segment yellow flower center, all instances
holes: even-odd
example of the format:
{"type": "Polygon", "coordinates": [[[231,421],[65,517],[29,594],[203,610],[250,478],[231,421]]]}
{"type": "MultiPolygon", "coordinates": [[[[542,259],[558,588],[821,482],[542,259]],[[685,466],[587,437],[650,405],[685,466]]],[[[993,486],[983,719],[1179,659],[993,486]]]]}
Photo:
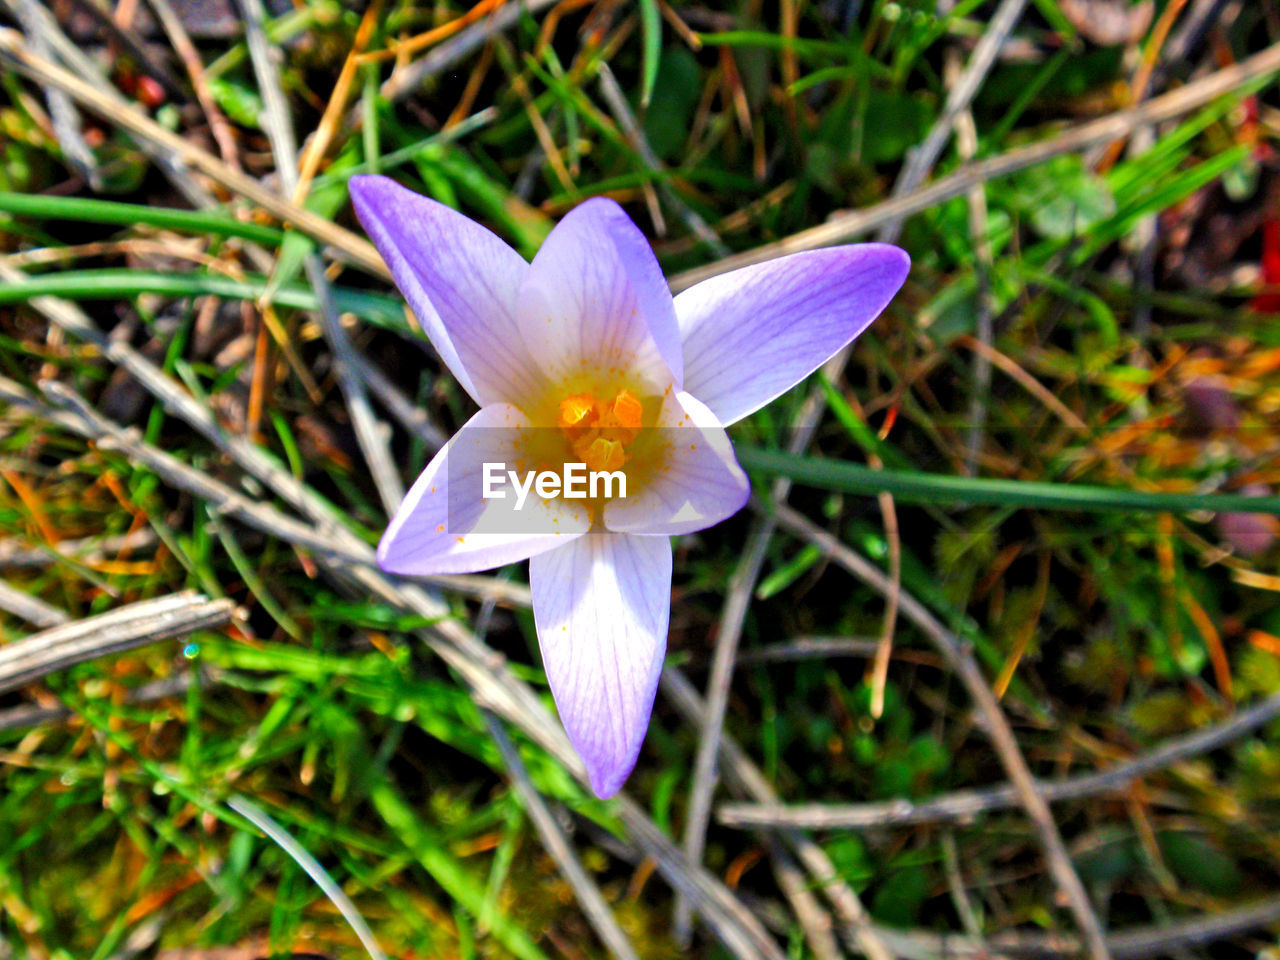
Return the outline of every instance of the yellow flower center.
{"type": "Polygon", "coordinates": [[[640,432],[644,412],[641,402],[630,391],[622,389],[609,401],[603,401],[589,393],[570,394],[560,401],[556,425],[574,453],[591,471],[616,471],[627,463],[630,457],[628,447],[640,432]]]}

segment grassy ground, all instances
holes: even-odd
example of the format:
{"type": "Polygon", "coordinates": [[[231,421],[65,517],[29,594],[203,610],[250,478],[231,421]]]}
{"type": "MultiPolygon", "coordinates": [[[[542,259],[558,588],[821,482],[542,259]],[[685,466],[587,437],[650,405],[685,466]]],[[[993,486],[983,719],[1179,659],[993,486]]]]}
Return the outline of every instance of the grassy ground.
{"type": "Polygon", "coordinates": [[[360,917],[389,957],[755,957],[1076,955],[1091,923],[1113,934],[1113,956],[1242,957],[1280,954],[1280,545],[1280,215],[1279,17],[1268,3],[1098,0],[711,3],[533,2],[346,5],[310,0],[268,10],[262,35],[176,1],[113,4],[113,27],[78,3],[4,2],[0,18],[24,32],[0,34],[0,571],[0,650],[39,629],[188,589],[234,602],[215,627],[36,675],[0,694],[0,958],[362,956],[360,917]],[[520,567],[418,590],[380,578],[367,560],[399,491],[471,408],[434,359],[362,242],[344,186],[348,175],[373,169],[473,215],[531,256],[557,217],[588,196],[615,196],[647,233],[675,286],[749,257],[874,236],[898,239],[915,261],[905,289],[848,358],[732,430],[759,500],[736,519],[677,542],[668,675],[626,800],[598,802],[574,776],[552,715],[520,567]],[[1071,778],[1047,816],[1034,795],[981,792],[1027,769],[1047,782],[1071,778]],[[702,921],[684,946],[675,889],[692,892],[702,921]],[[724,729],[720,783],[696,772],[724,729]],[[297,138],[302,183],[277,175],[297,138]],[[335,351],[355,374],[343,391],[335,351]]]}

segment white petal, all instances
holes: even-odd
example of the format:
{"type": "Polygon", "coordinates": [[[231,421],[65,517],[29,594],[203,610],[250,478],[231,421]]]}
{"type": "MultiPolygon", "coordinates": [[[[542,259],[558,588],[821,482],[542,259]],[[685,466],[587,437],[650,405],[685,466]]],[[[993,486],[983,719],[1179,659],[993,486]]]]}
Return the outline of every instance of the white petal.
{"type": "Polygon", "coordinates": [[[455,377],[480,405],[501,402],[519,402],[537,392],[542,379],[523,346],[516,314],[519,290],[530,268],[523,258],[487,229],[444,205],[402,187],[384,176],[358,176],[351,178],[350,189],[357,214],[431,342],[455,377]]]}
{"type": "Polygon", "coordinates": [[[669,539],[592,532],[560,549],[534,557],[529,564],[535,622],[548,680],[569,739],[587,766],[592,789],[601,797],[608,797],[620,788],[634,766],[648,726],[665,648],[669,616],[672,558],[669,539]]]}
{"type": "Polygon", "coordinates": [[[509,483],[497,488],[504,498],[484,500],[484,463],[498,463],[517,470],[523,457],[519,436],[530,425],[521,410],[503,403],[484,407],[437,453],[402,502],[382,538],[377,551],[378,563],[388,572],[410,576],[473,572],[521,560],[565,544],[589,530],[590,520],[583,506],[563,499],[542,500],[531,490],[521,508],[509,483]]]}
{"type": "Polygon", "coordinates": [[[724,520],[742,508],[749,497],[750,483],[736,460],[730,440],[717,419],[705,405],[687,393],[667,392],[653,438],[662,445],[661,462],[642,488],[609,502],[603,515],[609,530],[644,535],[676,535],[703,529],[724,520]]]}
{"type": "Polygon", "coordinates": [[[573,209],[553,230],[534,259],[521,294],[521,321],[527,347],[552,382],[561,382],[585,370],[608,378],[617,371],[632,371],[658,392],[682,377],[682,349],[670,291],[647,241],[616,202],[597,197],[573,209]]]}
{"type": "Polygon", "coordinates": [[[685,389],[705,403],[726,426],[769,402],[804,379],[863,331],[887,305],[905,280],[911,262],[905,252],[891,245],[869,243],[799,253],[737,270],[705,281],[681,293],[674,301],[684,339],[685,389]]]}

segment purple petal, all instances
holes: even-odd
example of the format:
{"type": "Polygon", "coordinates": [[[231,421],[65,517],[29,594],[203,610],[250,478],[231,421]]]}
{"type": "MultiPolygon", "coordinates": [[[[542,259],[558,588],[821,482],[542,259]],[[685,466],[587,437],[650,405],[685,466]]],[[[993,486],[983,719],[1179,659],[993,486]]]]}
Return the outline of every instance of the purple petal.
{"type": "Polygon", "coordinates": [[[576,207],[553,229],[534,260],[520,296],[525,343],[549,378],[558,382],[586,371],[606,373],[612,368],[636,372],[659,392],[674,381],[678,385],[682,376],[682,347],[671,295],[660,268],[644,236],[615,202],[597,197],[576,207]]]}
{"type": "Polygon", "coordinates": [[[437,352],[456,378],[480,405],[499,402],[517,402],[537,391],[540,378],[523,347],[515,308],[529,265],[496,235],[446,206],[408,190],[383,176],[352,176],[349,187],[357,215],[437,352]]]}
{"type": "Polygon", "coordinates": [[[609,503],[603,516],[608,530],[643,535],[677,535],[703,529],[730,517],[744,506],[751,492],[748,479],[736,461],[731,442],[714,414],[690,394],[668,391],[660,413],[655,438],[663,444],[662,461],[643,487],[609,503]]]}
{"type": "Polygon", "coordinates": [[[869,243],[799,253],[744,268],[699,283],[674,299],[684,340],[685,390],[704,402],[725,426],[755,411],[804,379],[863,331],[886,306],[904,282],[911,263],[906,253],[895,246],[869,243]]]}
{"type": "Polygon", "coordinates": [[[665,649],[669,615],[672,561],[669,539],[592,532],[554,551],[531,558],[530,573],[534,617],[548,681],[569,739],[585,763],[592,789],[603,799],[617,793],[634,766],[647,729],[665,649]]]}
{"type": "Polygon", "coordinates": [[[531,492],[520,509],[509,485],[503,487],[504,499],[482,499],[484,463],[503,463],[513,467],[525,458],[518,441],[520,431],[529,427],[523,412],[505,403],[484,407],[437,453],[399,506],[377,549],[378,564],[387,572],[409,576],[475,572],[521,560],[565,544],[590,529],[589,516],[581,505],[559,498],[544,501],[531,492]]]}

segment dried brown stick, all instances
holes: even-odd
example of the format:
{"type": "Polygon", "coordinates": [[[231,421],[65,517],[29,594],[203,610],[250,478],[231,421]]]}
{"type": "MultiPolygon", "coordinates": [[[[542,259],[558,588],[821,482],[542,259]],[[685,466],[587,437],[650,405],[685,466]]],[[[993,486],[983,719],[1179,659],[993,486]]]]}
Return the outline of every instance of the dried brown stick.
{"type": "Polygon", "coordinates": [[[1280,44],[1274,44],[1252,57],[1134,107],[1068,128],[1057,136],[965,166],[912,193],[883,201],[866,208],[835,215],[824,223],[782,239],[671,277],[672,288],[679,291],[710,277],[787,254],[844,242],[869,232],[886,223],[914,215],[964,193],[978,185],[1043,162],[1058,155],[1082,151],[1117,138],[1137,126],[1163,122],[1195,110],[1249,82],[1280,71],[1280,44]]]}
{"type": "MultiPolygon", "coordinates": [[[[1002,0],[958,77],[947,79],[948,95],[942,112],[937,118],[921,144],[911,150],[893,188],[893,197],[900,197],[914,192],[933,168],[957,121],[968,108],[1025,8],[1027,0],[1002,0]]],[[[901,230],[902,218],[887,221],[880,229],[876,238],[883,242],[894,242],[901,230]]]]}
{"type": "MultiPolygon", "coordinates": [[[[980,724],[993,745],[1020,804],[1032,822],[1055,883],[1064,896],[1084,938],[1088,955],[1099,960],[1110,956],[1102,925],[1076,872],[1045,798],[1040,794],[1005,715],[969,648],[938,621],[926,607],[905,591],[900,591],[900,611],[925,635],[956,672],[974,704],[980,724]]],[[[786,504],[774,504],[771,511],[780,526],[796,536],[819,547],[828,558],[877,591],[886,594],[894,587],[888,577],[870,562],[786,504]]]]}
{"type": "Polygon", "coordinates": [[[354,263],[378,276],[389,279],[389,273],[372,244],[348,230],[317,214],[298,206],[250,177],[236,170],[189,140],[168,130],[137,110],[28,49],[19,33],[9,29],[0,29],[0,61],[40,84],[45,84],[64,91],[87,108],[138,137],[169,152],[172,158],[207,176],[230,191],[243,197],[316,240],[340,250],[354,263]]]}
{"type": "MultiPolygon", "coordinates": [[[[1280,924],[1280,896],[1274,896],[1215,914],[1207,914],[1116,933],[1107,938],[1114,960],[1149,960],[1154,957],[1178,955],[1187,950],[1220,942],[1256,929],[1280,924]]],[[[963,935],[877,928],[896,956],[912,960],[994,960],[999,957],[1021,958],[1025,960],[1055,960],[1079,957],[1081,944],[1073,937],[1053,934],[998,934],[979,941],[963,935]]]]}
{"type": "Polygon", "coordinates": [[[217,102],[209,85],[200,56],[181,18],[174,9],[170,0],[148,0],[179,58],[185,67],[197,100],[208,121],[211,134],[217,144],[222,160],[235,170],[239,170],[240,166],[234,132],[226,116],[217,102]]]}
{"type": "MultiPolygon", "coordinates": [[[[331,287],[319,257],[310,252],[304,259],[305,271],[318,299],[323,333],[333,355],[335,371],[358,444],[367,464],[386,513],[392,515],[404,496],[404,488],[389,449],[390,430],[375,416],[359,373],[362,368],[352,362],[354,349],[339,319],[331,287]]],[[[297,149],[287,101],[282,88],[278,69],[263,27],[264,13],[260,0],[239,0],[242,9],[249,52],[264,104],[263,118],[284,197],[296,196],[299,179],[297,149]]]]}
{"type": "Polygon", "coordinates": [[[12,539],[0,543],[0,569],[42,569],[56,562],[61,558],[90,567],[105,560],[108,555],[145,548],[154,545],[157,539],[153,530],[140,529],[127,534],[105,537],[91,537],[74,540],[62,540],[57,543],[38,547],[23,546],[19,541],[12,539]]]}
{"type": "MultiPolygon", "coordinates": [[[[888,960],[892,955],[872,929],[870,918],[857,895],[840,877],[835,867],[821,847],[800,831],[784,831],[782,838],[795,854],[809,875],[814,888],[824,893],[843,925],[846,937],[857,950],[873,960],[888,960]]],[[[738,792],[749,796],[761,803],[770,803],[776,794],[762,773],[732,737],[725,735],[720,738],[721,763],[731,786],[738,792]]],[[[707,705],[691,683],[678,668],[668,664],[661,673],[661,685],[664,695],[691,725],[700,726],[705,720],[707,705]]]]}
{"type": "MultiPolygon", "coordinates": [[[[1012,786],[1006,785],[984,789],[959,791],[923,801],[898,800],[860,804],[766,804],[726,803],[717,808],[717,821],[728,826],[748,828],[776,828],[829,829],[880,828],[910,824],[968,820],[985,813],[1017,807],[1019,801],[1012,786]]],[[[1280,716],[1280,694],[1274,694],[1254,705],[1238,712],[1222,722],[1171,740],[1108,769],[1054,781],[1037,780],[1037,789],[1046,800],[1053,802],[1076,800],[1122,791],[1136,780],[1234,742],[1280,716]]]]}
{"type": "MultiPolygon", "coordinates": [[[[107,78],[97,62],[66,36],[57,20],[46,5],[30,0],[0,0],[0,4],[8,8],[29,33],[37,33],[47,41],[52,50],[47,54],[37,47],[31,51],[37,58],[49,62],[54,55],[80,77],[100,89],[103,95],[120,109],[129,109],[129,104],[107,78]]],[[[139,148],[152,159],[183,196],[198,207],[213,203],[213,198],[201,183],[197,182],[187,169],[164,148],[146,140],[139,140],[139,148]]],[[[53,85],[43,84],[47,94],[55,91],[65,96],[65,92],[53,85]]]]}
{"type": "Polygon", "coordinates": [[[54,627],[66,622],[69,618],[64,612],[25,592],[0,579],[0,608],[29,623],[41,628],[54,627]]]}
{"type": "MultiPolygon", "coordinates": [[[[75,715],[75,711],[65,706],[48,706],[22,705],[0,712],[0,733],[14,730],[59,723],[69,719],[75,715]]],[[[198,675],[193,671],[188,671],[136,687],[126,693],[125,700],[129,703],[146,703],[185,693],[198,675]]],[[[206,676],[214,675],[207,669],[201,672],[206,676]]]]}
{"type": "Polygon", "coordinates": [[[0,648],[0,692],[16,689],[49,674],[81,663],[166,639],[187,635],[197,630],[218,628],[230,621],[234,604],[228,599],[211,600],[192,591],[131,604],[101,615],[68,623],[42,631],[0,648]]]}
{"type": "Polygon", "coordinates": [[[532,782],[521,758],[498,718],[486,711],[484,716],[490,736],[494,741],[511,776],[514,787],[531,819],[544,847],[555,862],[572,889],[587,919],[615,960],[639,960],[638,954],[607,904],[598,887],[586,872],[552,812],[532,782]]]}

